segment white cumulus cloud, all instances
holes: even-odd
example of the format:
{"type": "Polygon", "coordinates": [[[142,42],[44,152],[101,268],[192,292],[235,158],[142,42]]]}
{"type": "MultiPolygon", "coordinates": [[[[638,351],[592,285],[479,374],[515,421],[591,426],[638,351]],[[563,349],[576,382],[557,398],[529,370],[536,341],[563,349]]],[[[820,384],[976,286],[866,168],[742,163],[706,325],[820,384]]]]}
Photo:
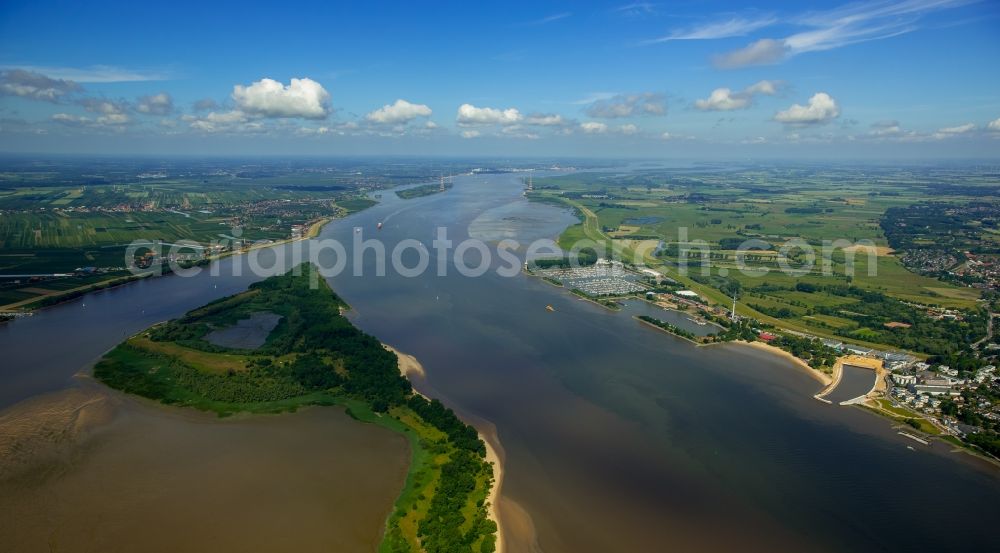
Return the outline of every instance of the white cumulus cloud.
{"type": "Polygon", "coordinates": [[[969,133],[975,130],[975,124],[971,123],[961,125],[942,128],[934,133],[934,138],[940,139],[949,138],[969,133]]]}
{"type": "Polygon", "coordinates": [[[769,95],[775,95],[781,83],[776,81],[763,80],[749,86],[742,91],[736,92],[726,87],[714,89],[708,98],[696,100],[694,104],[695,108],[704,111],[729,111],[749,108],[753,102],[753,97],[758,94],[769,95]]]}
{"type": "Polygon", "coordinates": [[[568,123],[561,115],[555,114],[531,114],[525,118],[524,123],[528,125],[539,126],[563,126],[568,123]]]}
{"type": "Polygon", "coordinates": [[[235,85],[232,94],[232,98],[240,110],[246,113],[262,117],[277,118],[293,118],[322,119],[328,116],[330,95],[318,82],[308,78],[292,78],[288,86],[274,80],[265,78],[248,86],[235,85]]]}
{"type": "Polygon", "coordinates": [[[432,109],[426,105],[420,104],[414,104],[402,99],[397,99],[393,104],[384,106],[367,114],[365,117],[368,121],[378,124],[405,124],[419,117],[428,117],[432,115],[432,109]]]}
{"type": "Polygon", "coordinates": [[[806,106],[794,104],[786,110],[777,112],[773,119],[778,122],[793,126],[800,126],[824,124],[839,116],[840,110],[834,99],[826,93],[820,92],[813,95],[806,106]]]}
{"type": "Polygon", "coordinates": [[[487,107],[480,108],[467,103],[460,106],[457,113],[457,123],[461,126],[477,126],[498,124],[507,125],[519,123],[523,118],[522,114],[515,108],[509,108],[504,110],[487,107]]]}
{"type": "Polygon", "coordinates": [[[666,100],[663,94],[650,92],[634,94],[621,94],[608,98],[595,101],[585,111],[590,117],[607,119],[637,116],[658,116],[665,115],[667,110],[666,100]]]}
{"type": "Polygon", "coordinates": [[[608,128],[606,124],[598,122],[592,122],[588,121],[581,124],[580,127],[583,132],[589,134],[599,134],[607,132],[608,128]]]}
{"type": "Polygon", "coordinates": [[[708,98],[696,100],[694,104],[697,109],[707,111],[725,111],[741,109],[749,107],[751,103],[751,97],[745,94],[735,93],[729,88],[719,88],[712,91],[708,98]]]}
{"type": "Polygon", "coordinates": [[[894,120],[877,121],[871,125],[872,129],[870,133],[871,135],[881,137],[898,135],[902,133],[902,131],[899,121],[894,120]]]}
{"type": "Polygon", "coordinates": [[[161,93],[153,95],[143,96],[138,99],[135,109],[139,113],[155,115],[169,115],[173,110],[173,101],[170,95],[162,91],[161,93]]]}
{"type": "Polygon", "coordinates": [[[996,118],[998,119],[992,121],[987,124],[987,129],[991,131],[1000,131],[1000,118],[996,118]]]}

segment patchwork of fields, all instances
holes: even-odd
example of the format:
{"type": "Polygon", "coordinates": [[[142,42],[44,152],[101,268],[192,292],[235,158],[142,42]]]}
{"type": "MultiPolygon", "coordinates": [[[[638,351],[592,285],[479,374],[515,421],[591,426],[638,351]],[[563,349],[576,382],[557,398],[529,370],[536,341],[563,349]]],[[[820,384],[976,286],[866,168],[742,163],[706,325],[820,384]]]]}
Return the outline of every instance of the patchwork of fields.
{"type": "Polygon", "coordinates": [[[878,315],[864,308],[876,298],[887,297],[884,311],[905,319],[911,325],[930,316],[914,304],[967,311],[964,323],[955,323],[946,336],[974,336],[982,321],[973,320],[981,304],[982,290],[910,272],[892,251],[879,223],[888,209],[928,203],[960,206],[996,192],[995,185],[968,174],[965,179],[948,171],[923,173],[898,170],[831,168],[817,171],[791,168],[750,168],[738,170],[650,170],[626,173],[582,173],[536,180],[531,199],[570,206],[580,215],[581,223],[566,230],[559,242],[566,249],[581,240],[593,241],[602,250],[658,269],[716,303],[728,305],[735,293],[739,299],[739,311],[765,322],[819,336],[920,349],[915,329],[887,329],[878,315]],[[822,244],[840,240],[860,246],[833,248],[825,271],[822,244]],[[963,184],[952,189],[946,186],[955,181],[963,184]]]}

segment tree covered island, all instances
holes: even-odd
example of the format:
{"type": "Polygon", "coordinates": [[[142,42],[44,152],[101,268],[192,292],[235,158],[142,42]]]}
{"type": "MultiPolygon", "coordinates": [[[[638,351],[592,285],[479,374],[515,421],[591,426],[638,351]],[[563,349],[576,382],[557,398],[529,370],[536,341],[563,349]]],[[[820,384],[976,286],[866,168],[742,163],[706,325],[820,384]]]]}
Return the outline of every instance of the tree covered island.
{"type": "Polygon", "coordinates": [[[411,466],[405,484],[388,519],[380,552],[490,552],[495,550],[497,526],[487,513],[487,499],[494,481],[493,468],[485,459],[486,447],[476,431],[437,400],[430,400],[414,392],[408,380],[399,373],[397,356],[373,337],[357,329],[341,314],[346,305],[320,277],[318,287],[310,287],[312,265],[304,264],[285,274],[252,284],[246,292],[217,300],[166,323],[159,324],[132,337],[109,352],[94,368],[95,377],[113,388],[166,403],[212,411],[224,416],[239,412],[276,413],[291,411],[306,405],[342,405],[353,418],[380,425],[407,436],[412,448],[411,466]],[[241,325],[240,342],[225,331],[241,325]]]}

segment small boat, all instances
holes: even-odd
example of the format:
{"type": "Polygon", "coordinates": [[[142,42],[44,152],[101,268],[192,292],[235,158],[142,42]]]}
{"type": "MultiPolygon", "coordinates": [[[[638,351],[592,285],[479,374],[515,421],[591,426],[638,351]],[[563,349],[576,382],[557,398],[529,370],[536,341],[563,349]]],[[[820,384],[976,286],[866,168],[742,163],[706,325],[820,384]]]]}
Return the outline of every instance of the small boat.
{"type": "Polygon", "coordinates": [[[549,305],[547,305],[546,308],[547,311],[554,312],[555,310],[553,306],[549,305]]]}
{"type": "Polygon", "coordinates": [[[381,229],[383,225],[383,223],[382,222],[378,222],[377,225],[377,229],[381,229]]]}
{"type": "Polygon", "coordinates": [[[361,227],[355,227],[355,232],[357,233],[361,233],[362,230],[361,227]]]}

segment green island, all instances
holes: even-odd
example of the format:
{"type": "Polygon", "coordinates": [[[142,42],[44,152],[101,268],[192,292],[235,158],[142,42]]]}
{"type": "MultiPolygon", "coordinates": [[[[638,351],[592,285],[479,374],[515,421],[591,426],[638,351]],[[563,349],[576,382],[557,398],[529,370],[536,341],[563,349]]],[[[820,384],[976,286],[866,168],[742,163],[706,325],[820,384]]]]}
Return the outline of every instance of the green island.
{"type": "Polygon", "coordinates": [[[398,197],[405,200],[428,196],[442,192],[452,188],[453,185],[449,183],[444,183],[443,185],[431,183],[423,185],[397,190],[394,192],[398,197]]]}
{"type": "Polygon", "coordinates": [[[415,392],[406,378],[400,374],[397,356],[373,337],[357,329],[341,313],[347,306],[314,271],[313,265],[303,264],[286,273],[251,285],[247,291],[209,303],[176,319],[150,328],[128,339],[105,355],[94,368],[95,377],[112,388],[177,406],[192,407],[226,416],[241,412],[278,414],[309,405],[345,407],[349,415],[361,421],[376,424],[405,435],[411,446],[411,466],[404,486],[387,521],[379,552],[494,552],[498,527],[488,514],[488,497],[494,482],[493,466],[486,460],[486,446],[475,429],[458,418],[452,410],[415,392]],[[259,326],[259,344],[219,345],[218,333],[247,320],[270,322],[259,326]]]}

